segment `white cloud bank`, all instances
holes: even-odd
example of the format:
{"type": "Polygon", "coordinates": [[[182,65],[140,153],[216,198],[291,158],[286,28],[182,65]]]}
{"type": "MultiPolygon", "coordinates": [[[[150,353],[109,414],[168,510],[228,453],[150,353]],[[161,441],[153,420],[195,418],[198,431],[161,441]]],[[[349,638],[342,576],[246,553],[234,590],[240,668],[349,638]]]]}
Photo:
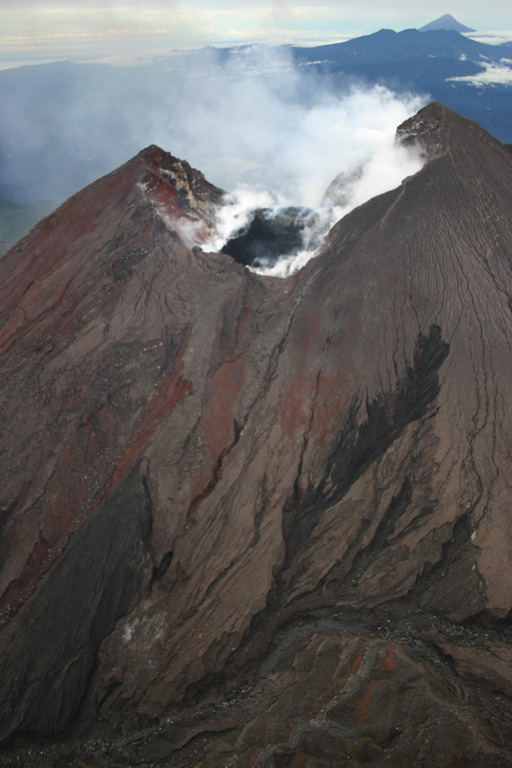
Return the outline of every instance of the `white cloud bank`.
{"type": "Polygon", "coordinates": [[[446,79],[449,81],[453,81],[465,83],[477,87],[482,87],[490,85],[503,85],[507,86],[512,85],[512,69],[510,60],[502,58],[501,64],[497,64],[489,62],[482,62],[482,71],[475,75],[452,77],[446,79]]]}
{"type": "Polygon", "coordinates": [[[463,33],[465,37],[469,38],[483,44],[496,45],[501,45],[504,43],[512,42],[512,30],[507,31],[503,30],[497,31],[483,31],[479,32],[463,33]]]}

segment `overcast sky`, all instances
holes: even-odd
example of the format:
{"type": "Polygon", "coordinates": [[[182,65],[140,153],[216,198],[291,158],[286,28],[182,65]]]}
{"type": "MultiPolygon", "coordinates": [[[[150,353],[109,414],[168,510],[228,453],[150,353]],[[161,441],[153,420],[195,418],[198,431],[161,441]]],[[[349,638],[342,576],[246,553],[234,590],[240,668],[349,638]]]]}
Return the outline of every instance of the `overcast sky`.
{"type": "Polygon", "coordinates": [[[512,30],[512,14],[509,0],[489,0],[485,3],[474,0],[451,0],[448,7],[445,0],[432,0],[428,4],[415,2],[367,0],[363,3],[352,0],[307,0],[307,5],[291,0],[154,0],[111,0],[107,2],[92,0],[0,0],[0,62],[41,60],[69,58],[73,59],[163,53],[174,48],[193,48],[208,45],[230,45],[253,41],[274,43],[287,42],[304,43],[340,41],[350,36],[374,32],[381,28],[402,29],[421,26],[445,13],[450,13],[467,26],[480,30],[512,30]]]}

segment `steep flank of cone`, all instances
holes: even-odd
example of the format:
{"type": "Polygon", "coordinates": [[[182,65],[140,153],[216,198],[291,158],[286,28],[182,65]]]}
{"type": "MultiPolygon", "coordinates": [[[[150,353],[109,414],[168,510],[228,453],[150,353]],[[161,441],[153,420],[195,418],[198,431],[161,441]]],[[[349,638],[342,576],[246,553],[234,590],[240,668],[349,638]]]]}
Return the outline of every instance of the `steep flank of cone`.
{"type": "Polygon", "coordinates": [[[355,765],[510,766],[510,725],[512,721],[511,642],[512,354],[512,159],[509,152],[476,125],[433,103],[397,129],[397,140],[420,145],[429,158],[421,172],[350,213],[331,230],[318,255],[298,274],[283,281],[257,277],[228,256],[188,248],[177,222],[207,217],[222,194],[183,165],[167,173],[155,147],[73,198],[1,261],[1,444],[5,482],[2,488],[2,622],[0,688],[3,738],[71,733],[37,757],[29,750],[6,753],[25,764],[108,765],[280,766],[355,765]]]}

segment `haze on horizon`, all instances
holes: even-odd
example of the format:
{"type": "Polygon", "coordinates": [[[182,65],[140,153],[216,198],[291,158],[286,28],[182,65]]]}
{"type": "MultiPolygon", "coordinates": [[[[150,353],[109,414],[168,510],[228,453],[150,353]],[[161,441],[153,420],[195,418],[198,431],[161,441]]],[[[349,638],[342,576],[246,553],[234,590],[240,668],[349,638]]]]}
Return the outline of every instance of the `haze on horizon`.
{"type": "Polygon", "coordinates": [[[151,0],[142,6],[135,0],[100,2],[96,0],[54,0],[50,4],[41,0],[0,0],[0,67],[56,60],[86,60],[163,55],[175,49],[199,48],[207,45],[226,46],[248,43],[291,44],[319,44],[342,41],[348,38],[374,32],[381,28],[402,29],[419,27],[448,12],[466,25],[477,30],[508,31],[511,26],[509,5],[503,0],[492,0],[484,5],[475,1],[451,0],[448,8],[445,0],[436,0],[427,7],[419,3],[405,5],[393,0],[384,5],[374,0],[367,0],[364,6],[340,3],[333,0],[312,0],[306,5],[293,0],[193,0],[189,3],[179,0],[151,0]]]}

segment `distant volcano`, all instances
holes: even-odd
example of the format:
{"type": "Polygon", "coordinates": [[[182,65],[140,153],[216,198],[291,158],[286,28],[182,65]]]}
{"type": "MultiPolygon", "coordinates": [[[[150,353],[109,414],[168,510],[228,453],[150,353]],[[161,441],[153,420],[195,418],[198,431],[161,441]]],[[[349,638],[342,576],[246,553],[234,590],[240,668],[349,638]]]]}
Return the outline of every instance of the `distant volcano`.
{"type": "Polygon", "coordinates": [[[471,32],[476,31],[460,23],[450,14],[446,14],[420,28],[419,31],[424,32],[430,31],[445,30],[456,31],[460,33],[471,32]]]}

